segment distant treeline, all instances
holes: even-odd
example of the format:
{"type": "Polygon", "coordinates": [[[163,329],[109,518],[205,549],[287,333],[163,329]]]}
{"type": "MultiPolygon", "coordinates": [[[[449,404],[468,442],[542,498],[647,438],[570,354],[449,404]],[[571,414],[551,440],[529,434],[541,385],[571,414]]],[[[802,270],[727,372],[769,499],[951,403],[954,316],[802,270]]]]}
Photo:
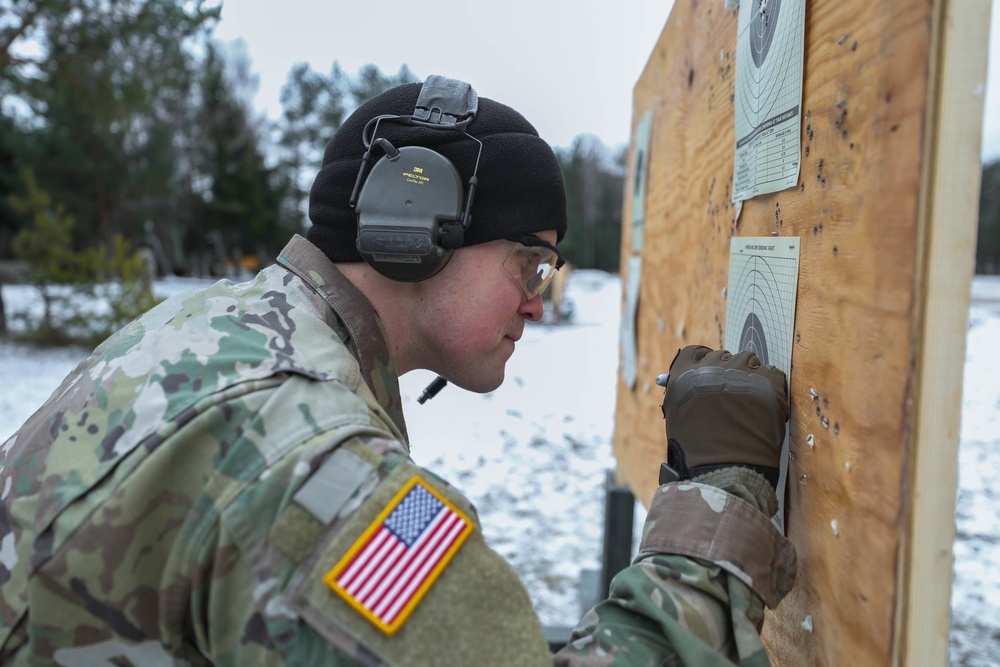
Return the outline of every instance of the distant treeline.
{"type": "MultiPolygon", "coordinates": [[[[395,75],[387,75],[371,64],[348,76],[335,59],[328,74],[299,63],[290,71],[281,93],[281,119],[272,122],[254,111],[250,102],[258,84],[243,46],[220,44],[211,36],[220,14],[218,3],[201,0],[0,0],[0,147],[0,260],[16,257],[17,236],[39,218],[25,201],[49,201],[72,221],[71,244],[78,249],[114,246],[117,237],[155,257],[160,271],[181,274],[221,273],[238,264],[250,268],[270,262],[291,235],[307,227],[307,193],[319,165],[325,143],[356,105],[391,86],[420,79],[404,64],[395,75]]],[[[617,270],[625,149],[613,152],[591,136],[580,136],[570,148],[557,150],[567,180],[571,229],[565,244],[567,258],[577,266],[617,270]]]]}
{"type": "Polygon", "coordinates": [[[976,262],[976,273],[985,274],[1000,274],[1000,159],[984,164],[983,168],[980,194],[979,221],[976,262]]]}

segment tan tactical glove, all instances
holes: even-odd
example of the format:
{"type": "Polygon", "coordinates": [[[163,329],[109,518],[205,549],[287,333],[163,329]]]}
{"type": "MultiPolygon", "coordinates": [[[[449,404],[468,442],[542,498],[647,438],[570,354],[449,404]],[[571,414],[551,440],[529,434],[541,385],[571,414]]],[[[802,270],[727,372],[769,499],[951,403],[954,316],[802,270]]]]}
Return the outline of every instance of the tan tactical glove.
{"type": "Polygon", "coordinates": [[[669,375],[657,377],[657,383],[665,386],[662,409],[666,424],[667,462],[661,466],[660,483],[689,479],[726,467],[747,467],[763,475],[774,489],[778,482],[781,449],[788,415],[788,394],[785,373],[771,365],[763,365],[753,352],[741,352],[732,356],[728,351],[693,345],[680,349],[670,366],[669,375]]]}

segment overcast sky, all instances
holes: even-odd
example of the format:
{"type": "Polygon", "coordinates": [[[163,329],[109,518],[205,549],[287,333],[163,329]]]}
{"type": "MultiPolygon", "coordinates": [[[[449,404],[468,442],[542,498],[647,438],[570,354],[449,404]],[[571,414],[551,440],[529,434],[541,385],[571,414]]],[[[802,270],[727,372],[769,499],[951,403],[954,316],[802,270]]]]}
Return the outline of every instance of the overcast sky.
{"type": "MultiPolygon", "coordinates": [[[[316,71],[328,73],[334,59],[352,76],[363,65],[374,62],[384,73],[395,73],[405,62],[418,77],[441,74],[470,82],[481,96],[499,100],[522,112],[552,145],[569,146],[576,135],[591,132],[611,146],[628,142],[630,136],[632,88],[639,77],[668,16],[673,0],[480,0],[433,4],[399,0],[351,1],[283,0],[265,3],[258,0],[226,0],[215,36],[224,41],[243,38],[260,84],[255,106],[273,119],[280,115],[279,93],[294,62],[308,61],[316,71]]],[[[1000,75],[1000,0],[993,0],[990,66],[984,129],[984,159],[1000,158],[1000,86],[995,81],[1000,75]]]]}

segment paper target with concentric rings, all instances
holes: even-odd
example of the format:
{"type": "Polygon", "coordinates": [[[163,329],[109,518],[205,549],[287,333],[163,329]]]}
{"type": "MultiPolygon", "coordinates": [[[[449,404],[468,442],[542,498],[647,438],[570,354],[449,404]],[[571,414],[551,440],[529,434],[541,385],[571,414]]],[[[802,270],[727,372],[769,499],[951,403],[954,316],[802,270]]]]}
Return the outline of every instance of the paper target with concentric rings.
{"type": "MultiPolygon", "coordinates": [[[[727,303],[725,347],[733,353],[745,350],[753,351],[762,361],[778,367],[790,378],[791,374],[791,353],[793,341],[800,245],[798,237],[744,237],[731,239],[729,277],[726,293],[727,303]]],[[[779,510],[771,520],[784,534],[784,490],[787,483],[789,452],[789,432],[787,431],[781,450],[780,469],[777,491],[779,510]]]]}
{"type": "Polygon", "coordinates": [[[790,373],[799,257],[799,239],[795,237],[744,237],[731,240],[729,283],[727,289],[726,348],[733,352],[748,350],[753,352],[766,364],[773,364],[786,373],[790,373]]]}
{"type": "Polygon", "coordinates": [[[760,194],[782,190],[797,183],[800,164],[800,116],[804,51],[805,0],[746,0],[740,4],[736,50],[734,113],[736,148],[733,201],[740,201],[760,194]]]}

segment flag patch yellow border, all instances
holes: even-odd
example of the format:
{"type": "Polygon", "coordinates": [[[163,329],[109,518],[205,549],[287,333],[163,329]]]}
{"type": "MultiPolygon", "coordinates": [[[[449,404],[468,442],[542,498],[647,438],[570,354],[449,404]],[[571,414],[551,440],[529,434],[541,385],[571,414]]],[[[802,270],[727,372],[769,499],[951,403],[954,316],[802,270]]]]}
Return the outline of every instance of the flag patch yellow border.
{"type": "Polygon", "coordinates": [[[418,475],[408,480],[323,579],[324,583],[353,608],[385,634],[391,636],[402,626],[474,528],[472,521],[418,475]]]}

